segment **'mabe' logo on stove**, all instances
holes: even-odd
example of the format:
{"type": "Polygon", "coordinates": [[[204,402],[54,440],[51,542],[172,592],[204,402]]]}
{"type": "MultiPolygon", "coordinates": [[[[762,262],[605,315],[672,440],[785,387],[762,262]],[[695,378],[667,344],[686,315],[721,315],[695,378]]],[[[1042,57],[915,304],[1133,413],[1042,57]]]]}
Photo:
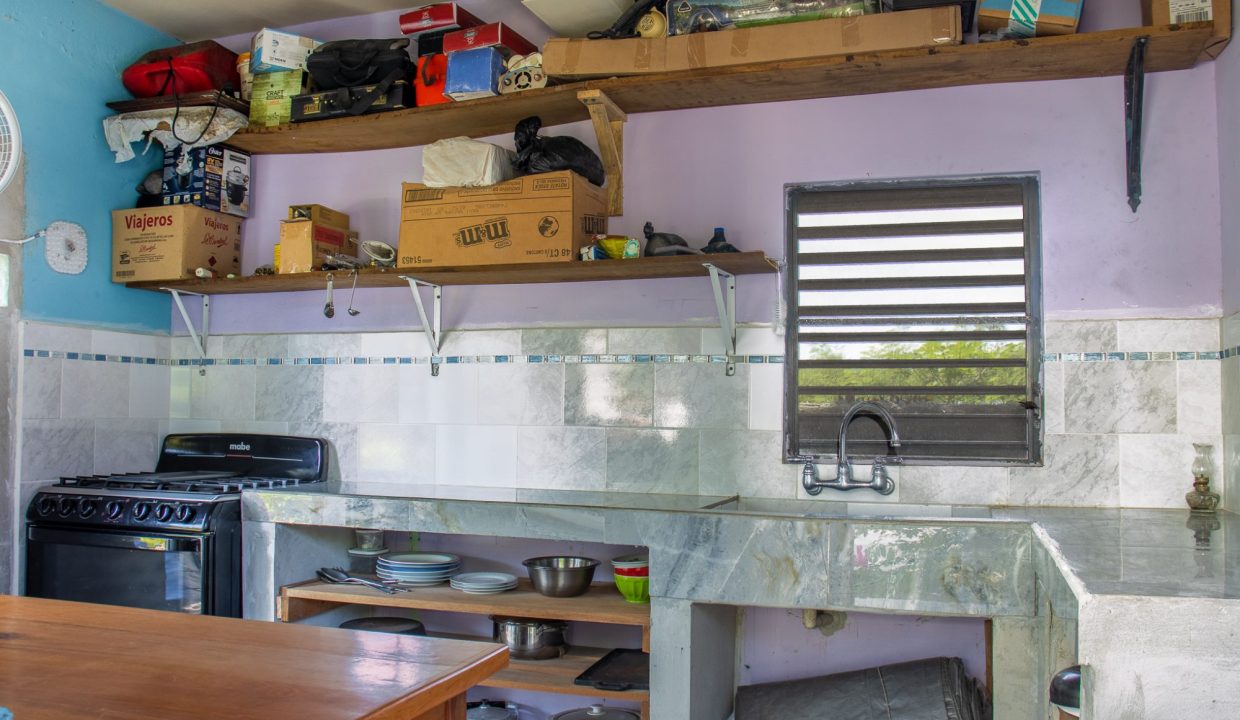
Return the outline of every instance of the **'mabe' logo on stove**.
{"type": "Polygon", "coordinates": [[[247,452],[251,451],[251,446],[245,443],[233,443],[229,445],[229,450],[236,451],[242,451],[247,452]]]}

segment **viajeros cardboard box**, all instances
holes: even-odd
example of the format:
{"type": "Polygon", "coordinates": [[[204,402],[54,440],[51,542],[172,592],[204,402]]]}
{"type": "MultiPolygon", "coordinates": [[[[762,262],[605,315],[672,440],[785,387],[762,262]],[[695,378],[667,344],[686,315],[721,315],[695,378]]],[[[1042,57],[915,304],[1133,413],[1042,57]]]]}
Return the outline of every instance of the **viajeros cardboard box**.
{"type": "Polygon", "coordinates": [[[594,235],[607,233],[607,205],[605,192],[569,170],[522,177],[487,187],[467,188],[429,188],[422,184],[404,183],[397,263],[400,267],[457,266],[573,261],[594,235]]]}
{"type": "Polygon", "coordinates": [[[115,283],[151,280],[174,280],[193,277],[197,268],[208,268],[218,277],[240,272],[240,243],[241,219],[235,216],[207,210],[191,205],[113,211],[112,250],[112,278],[115,283]]]}
{"type": "Polygon", "coordinates": [[[543,69],[552,77],[583,78],[656,73],[887,50],[960,44],[962,35],[959,5],[925,9],[799,22],[659,38],[638,38],[602,41],[574,38],[552,38],[543,47],[543,69]]]}

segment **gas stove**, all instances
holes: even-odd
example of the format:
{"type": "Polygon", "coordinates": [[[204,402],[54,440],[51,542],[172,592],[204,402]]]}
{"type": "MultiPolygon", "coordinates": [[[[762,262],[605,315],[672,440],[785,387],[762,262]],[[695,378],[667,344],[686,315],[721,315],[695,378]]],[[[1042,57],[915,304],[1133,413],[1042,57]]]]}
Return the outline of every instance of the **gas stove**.
{"type": "Polygon", "coordinates": [[[37,491],[27,510],[27,593],[36,596],[222,615],[240,615],[241,493],[245,490],[280,488],[327,481],[329,466],[328,444],[320,438],[219,433],[167,435],[153,472],[66,477],[37,491]]]}

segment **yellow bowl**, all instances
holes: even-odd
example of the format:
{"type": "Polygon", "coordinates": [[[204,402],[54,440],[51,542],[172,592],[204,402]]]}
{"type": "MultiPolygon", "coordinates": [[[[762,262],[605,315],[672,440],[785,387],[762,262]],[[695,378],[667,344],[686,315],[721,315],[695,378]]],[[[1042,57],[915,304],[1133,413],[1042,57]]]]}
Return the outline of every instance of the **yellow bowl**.
{"type": "Polygon", "coordinates": [[[638,577],[616,576],[614,578],[617,587],[626,600],[631,603],[649,603],[649,577],[638,577]]]}

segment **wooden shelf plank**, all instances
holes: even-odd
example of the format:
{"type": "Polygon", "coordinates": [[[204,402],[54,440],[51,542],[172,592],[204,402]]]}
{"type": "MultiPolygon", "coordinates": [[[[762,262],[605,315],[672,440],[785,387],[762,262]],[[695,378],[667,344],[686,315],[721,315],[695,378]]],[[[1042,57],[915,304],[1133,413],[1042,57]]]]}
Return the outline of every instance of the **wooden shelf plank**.
{"type": "MultiPolygon", "coordinates": [[[[607,260],[468,267],[380,269],[366,268],[359,272],[358,288],[407,287],[400,276],[406,274],[428,282],[443,285],[529,284],[707,276],[708,272],[701,263],[709,262],[734,275],[775,272],[772,262],[761,251],[743,253],[607,260]]],[[[129,287],[152,290],[170,288],[214,295],[262,293],[321,290],[326,286],[326,272],[254,276],[232,279],[189,279],[177,281],[151,281],[128,283],[129,287]]],[[[351,282],[348,271],[335,271],[334,276],[338,287],[351,282]]]]}
{"type": "MultiPolygon", "coordinates": [[[[511,659],[508,667],[479,684],[484,687],[513,689],[603,698],[639,703],[648,701],[649,692],[645,690],[609,691],[574,684],[574,680],[596,662],[612,650],[611,649],[572,645],[562,658],[533,661],[511,659]]],[[[484,642],[495,642],[487,638],[452,634],[430,633],[433,637],[484,642]]]]}
{"type": "Polygon", "coordinates": [[[1150,38],[1145,61],[1147,72],[1185,69],[1216,56],[1226,44],[1230,29],[1207,23],[1145,27],[979,44],[900,50],[586,81],[486,99],[241,132],[228,142],[253,153],[306,153],[369,150],[423,145],[445,137],[464,135],[475,137],[511,133],[519,119],[539,114],[547,126],[589,119],[588,109],[576,98],[580,90],[601,90],[626,113],[636,113],[794,100],[969,85],[1123,75],[1133,41],[1142,35],[1150,38]]]}
{"type": "Polygon", "coordinates": [[[433,610],[463,613],[494,614],[525,618],[539,618],[637,626],[645,628],[650,625],[650,605],[627,603],[612,584],[595,584],[583,595],[571,598],[549,598],[534,591],[527,580],[522,580],[517,590],[495,595],[473,595],[454,590],[447,584],[425,588],[414,588],[410,592],[391,595],[367,587],[320,583],[313,581],[281,588],[281,618],[305,618],[330,607],[324,603],[355,604],[382,607],[433,610]]]}

